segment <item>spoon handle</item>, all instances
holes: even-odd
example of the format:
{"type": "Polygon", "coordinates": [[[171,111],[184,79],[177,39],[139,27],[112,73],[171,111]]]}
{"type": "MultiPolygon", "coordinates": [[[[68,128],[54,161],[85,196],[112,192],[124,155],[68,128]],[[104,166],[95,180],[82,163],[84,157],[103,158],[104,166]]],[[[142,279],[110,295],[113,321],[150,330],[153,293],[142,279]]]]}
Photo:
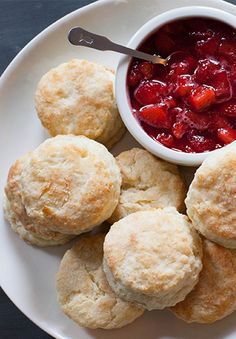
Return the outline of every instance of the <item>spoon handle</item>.
{"type": "Polygon", "coordinates": [[[104,51],[107,50],[118,52],[124,54],[137,58],[149,61],[153,63],[157,63],[166,64],[166,60],[159,57],[155,56],[142,52],[120,45],[113,42],[106,37],[89,32],[84,29],[80,27],[75,27],[70,30],[68,35],[68,39],[72,45],[77,45],[84,46],[104,51]]]}

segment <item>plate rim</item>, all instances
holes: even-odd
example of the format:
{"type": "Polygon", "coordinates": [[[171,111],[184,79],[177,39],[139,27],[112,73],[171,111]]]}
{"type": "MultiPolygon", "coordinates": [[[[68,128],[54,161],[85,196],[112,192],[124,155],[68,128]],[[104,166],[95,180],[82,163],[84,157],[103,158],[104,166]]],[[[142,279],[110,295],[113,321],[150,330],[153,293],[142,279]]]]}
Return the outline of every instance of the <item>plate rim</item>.
{"type": "MultiPolygon", "coordinates": [[[[0,92],[5,82],[11,74],[17,67],[19,63],[23,60],[25,55],[33,46],[36,43],[45,37],[51,31],[55,30],[62,24],[74,18],[80,13],[86,12],[90,10],[90,8],[94,8],[113,3],[117,1],[122,3],[122,0],[97,0],[97,1],[81,7],[63,16],[55,21],[45,28],[40,32],[25,45],[15,56],[8,65],[0,77],[0,92]]],[[[0,274],[0,286],[4,292],[10,300],[17,308],[21,312],[31,321],[42,330],[46,333],[57,339],[65,339],[65,337],[55,333],[55,331],[50,329],[50,327],[47,327],[46,323],[32,318],[28,312],[23,310],[21,305],[14,301],[14,297],[10,296],[7,292],[7,288],[5,287],[0,274]]],[[[236,5],[224,0],[213,0],[212,7],[214,7],[214,3],[224,3],[230,6],[236,6],[236,5]]],[[[209,7],[211,6],[205,5],[201,5],[204,7],[209,7]]],[[[173,0],[173,8],[175,8],[174,4],[174,0],[173,0]]],[[[124,0],[127,1],[136,1],[134,0],[124,0]]],[[[184,7],[188,5],[184,5],[180,7],[184,7]]],[[[188,1],[191,3],[191,0],[188,1]]]]}
{"type": "MultiPolygon", "coordinates": [[[[29,49],[42,38],[47,35],[49,31],[56,30],[58,26],[67,21],[71,20],[75,17],[80,13],[88,11],[92,7],[94,8],[102,6],[104,4],[113,2],[113,0],[98,0],[94,2],[79,8],[61,17],[45,28],[40,32],[23,47],[20,52],[16,54],[16,55],[11,61],[6,68],[0,77],[0,92],[5,82],[17,66],[23,59],[28,50],[29,49]]],[[[4,292],[10,300],[17,308],[21,312],[31,321],[42,330],[46,333],[57,339],[66,339],[59,334],[57,334],[43,323],[42,322],[32,318],[28,312],[23,310],[21,305],[14,301],[14,297],[12,297],[8,294],[0,275],[0,286],[4,292]]],[[[222,1],[224,0],[217,0],[222,1]]]]}

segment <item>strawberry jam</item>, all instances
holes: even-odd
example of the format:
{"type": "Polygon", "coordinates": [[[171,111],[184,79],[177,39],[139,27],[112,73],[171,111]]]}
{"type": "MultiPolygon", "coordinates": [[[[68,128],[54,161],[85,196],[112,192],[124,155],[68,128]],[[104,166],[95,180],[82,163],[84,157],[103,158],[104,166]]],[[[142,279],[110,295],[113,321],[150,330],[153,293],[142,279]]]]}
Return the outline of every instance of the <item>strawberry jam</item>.
{"type": "Polygon", "coordinates": [[[162,27],[148,38],[138,49],[154,55],[160,55],[169,60],[166,65],[155,65],[146,61],[133,59],[128,71],[127,84],[133,113],[145,131],[151,138],[169,148],[189,153],[196,153],[215,150],[236,140],[236,30],[221,22],[210,19],[193,18],[171,22],[162,27]]]}

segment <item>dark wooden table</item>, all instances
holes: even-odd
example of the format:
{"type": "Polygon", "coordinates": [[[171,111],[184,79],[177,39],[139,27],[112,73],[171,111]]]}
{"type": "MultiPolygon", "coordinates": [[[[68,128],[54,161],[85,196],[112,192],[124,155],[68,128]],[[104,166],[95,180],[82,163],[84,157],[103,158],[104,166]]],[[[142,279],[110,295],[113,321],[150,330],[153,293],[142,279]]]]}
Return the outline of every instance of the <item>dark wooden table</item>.
{"type": "MultiPolygon", "coordinates": [[[[36,35],[49,25],[66,14],[72,11],[95,1],[83,0],[0,0],[0,75],[16,54],[36,35]]],[[[20,312],[8,298],[0,288],[0,339],[47,339],[51,337],[37,327],[20,312]]],[[[236,0],[229,1],[236,4],[236,0]]]]}

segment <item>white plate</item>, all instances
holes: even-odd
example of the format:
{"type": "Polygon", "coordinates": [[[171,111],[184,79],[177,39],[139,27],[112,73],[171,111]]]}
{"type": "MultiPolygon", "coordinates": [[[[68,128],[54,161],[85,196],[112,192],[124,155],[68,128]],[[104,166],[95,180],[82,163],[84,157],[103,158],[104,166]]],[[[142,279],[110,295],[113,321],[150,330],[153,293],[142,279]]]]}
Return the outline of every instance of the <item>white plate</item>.
{"type": "MultiPolygon", "coordinates": [[[[0,81],[0,188],[1,192],[0,205],[2,201],[2,193],[8,170],[15,159],[27,151],[34,148],[47,137],[36,115],[34,107],[34,93],[36,85],[41,75],[54,66],[73,57],[84,58],[103,63],[108,66],[116,67],[118,60],[118,55],[111,52],[97,52],[90,49],[73,47],[67,42],[67,32],[72,26],[79,25],[98,33],[107,35],[115,41],[125,44],[139,27],[152,17],[166,10],[192,4],[191,0],[112,0],[102,0],[69,14],[48,28],[28,44],[10,65],[3,75],[0,81]]],[[[17,237],[4,221],[1,210],[0,223],[1,227],[0,242],[0,284],[10,298],[22,312],[40,327],[56,338],[74,338],[86,339],[91,338],[104,339],[109,338],[116,339],[192,338],[229,338],[236,338],[236,313],[213,325],[188,325],[177,319],[167,311],[160,311],[146,312],[144,316],[125,328],[113,331],[95,330],[86,330],[77,326],[61,312],[56,301],[55,284],[55,274],[58,268],[60,260],[68,246],[44,249],[36,248],[27,245],[17,237]]],[[[220,8],[236,14],[236,7],[220,0],[195,0],[193,5],[202,5],[220,8]]],[[[132,147],[135,143],[131,136],[126,136],[115,149],[115,152],[132,147]]]]}

